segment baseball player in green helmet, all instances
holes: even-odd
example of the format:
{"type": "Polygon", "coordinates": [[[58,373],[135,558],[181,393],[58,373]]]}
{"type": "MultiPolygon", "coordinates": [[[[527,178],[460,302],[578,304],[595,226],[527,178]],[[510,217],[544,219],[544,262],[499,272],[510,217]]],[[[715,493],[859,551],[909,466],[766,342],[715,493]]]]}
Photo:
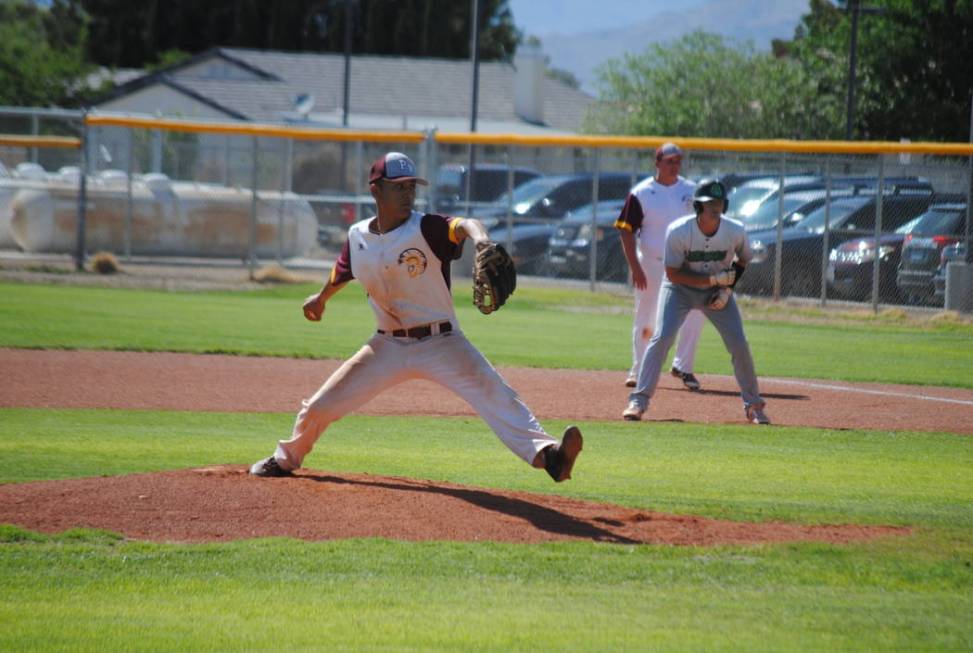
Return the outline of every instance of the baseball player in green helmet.
{"type": "Polygon", "coordinates": [[[741,390],[746,420],[756,424],[770,424],[764,411],[765,403],[760,395],[752,357],[732,288],[743,272],[752,255],[743,225],[722,215],[728,205],[725,187],[718,181],[702,181],[696,188],[693,198],[694,213],[671,224],[666,232],[664,260],[667,278],[661,286],[659,328],[650,341],[643,357],[637,382],[622,416],[625,420],[636,421],[641,419],[657,386],[660,371],[679,330],[690,311],[701,310],[718,331],[731,356],[735,376],[741,390]]]}

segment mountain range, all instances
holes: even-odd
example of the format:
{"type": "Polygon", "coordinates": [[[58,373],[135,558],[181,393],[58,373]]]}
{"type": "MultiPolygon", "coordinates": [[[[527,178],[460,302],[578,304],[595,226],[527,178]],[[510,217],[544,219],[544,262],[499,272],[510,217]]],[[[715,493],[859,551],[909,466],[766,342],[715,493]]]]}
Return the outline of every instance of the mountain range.
{"type": "MultiPolygon", "coordinates": [[[[526,34],[536,36],[541,40],[544,54],[550,58],[550,66],[570,72],[577,77],[584,91],[595,93],[598,67],[610,58],[619,58],[627,53],[640,54],[652,43],[671,41],[697,30],[719,34],[740,43],[750,42],[759,50],[768,50],[774,38],[791,39],[802,15],[809,12],[809,0],[705,0],[689,4],[667,3],[667,8],[659,8],[649,15],[635,18],[627,24],[588,31],[545,31],[544,25],[518,25],[526,34]]],[[[592,11],[597,11],[600,3],[588,1],[592,11]]],[[[563,28],[569,24],[562,20],[552,23],[563,28]]],[[[517,23],[516,8],[513,19],[517,23]]],[[[583,21],[583,15],[576,18],[583,21]]]]}

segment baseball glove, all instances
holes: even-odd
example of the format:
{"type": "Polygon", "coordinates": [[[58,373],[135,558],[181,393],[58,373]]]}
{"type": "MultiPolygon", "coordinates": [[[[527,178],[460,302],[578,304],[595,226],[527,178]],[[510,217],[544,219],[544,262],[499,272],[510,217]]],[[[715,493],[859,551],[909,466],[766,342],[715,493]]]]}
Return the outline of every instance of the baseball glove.
{"type": "Polygon", "coordinates": [[[476,251],[473,269],[473,302],[482,314],[489,314],[500,308],[514,291],[516,287],[516,272],[514,264],[510,256],[501,245],[491,242],[485,242],[476,244],[476,251]]]}
{"type": "Polygon", "coordinates": [[[709,307],[715,310],[723,310],[729,301],[733,291],[730,287],[719,287],[713,291],[709,299],[708,304],[709,307]]]}

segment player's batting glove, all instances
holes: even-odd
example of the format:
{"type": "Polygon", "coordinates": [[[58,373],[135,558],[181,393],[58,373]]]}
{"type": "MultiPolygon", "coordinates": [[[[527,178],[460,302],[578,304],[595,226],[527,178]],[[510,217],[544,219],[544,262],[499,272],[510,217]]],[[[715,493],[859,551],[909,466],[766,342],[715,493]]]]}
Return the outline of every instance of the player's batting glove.
{"type": "Polygon", "coordinates": [[[731,286],[734,284],[736,276],[736,271],[732,267],[721,271],[716,274],[710,276],[709,280],[711,286],[722,286],[720,287],[731,286]]]}
{"type": "Polygon", "coordinates": [[[719,287],[712,292],[708,304],[709,307],[715,310],[723,310],[729,301],[733,291],[728,287],[719,287]]]}
{"type": "Polygon", "coordinates": [[[516,287],[516,270],[512,259],[502,246],[491,241],[477,243],[473,269],[473,303],[484,314],[489,314],[500,308],[514,291],[516,287]]]}

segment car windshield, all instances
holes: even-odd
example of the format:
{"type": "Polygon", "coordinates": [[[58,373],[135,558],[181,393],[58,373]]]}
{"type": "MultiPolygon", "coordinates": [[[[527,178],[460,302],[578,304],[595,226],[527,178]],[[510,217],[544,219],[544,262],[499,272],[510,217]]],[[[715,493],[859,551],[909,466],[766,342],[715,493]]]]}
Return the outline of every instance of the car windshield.
{"type": "MultiPolygon", "coordinates": [[[[624,205],[625,200],[604,200],[597,203],[596,211],[599,218],[609,214],[617,217],[624,205]]],[[[590,203],[574,209],[566,213],[565,219],[573,221],[591,219],[593,203],[590,203]]]]}
{"type": "Polygon", "coordinates": [[[452,188],[456,189],[460,188],[462,181],[462,173],[459,169],[451,168],[442,168],[439,172],[437,182],[439,186],[452,188]]]}
{"type": "Polygon", "coordinates": [[[912,231],[915,226],[922,218],[924,214],[914,218],[896,229],[894,233],[901,234],[908,234],[912,231]]]}
{"type": "Polygon", "coordinates": [[[776,187],[770,188],[755,186],[742,186],[733,190],[729,195],[728,200],[736,215],[748,215],[754,212],[758,205],[766,196],[774,191],[776,187]]]}
{"type": "MultiPolygon", "coordinates": [[[[777,223],[779,207],[779,203],[775,201],[764,203],[754,212],[748,216],[743,216],[743,220],[745,227],[748,231],[775,227],[777,223]]],[[[794,211],[808,203],[808,200],[803,198],[789,197],[785,195],[783,201],[783,215],[785,219],[794,211]]]]}
{"type": "Polygon", "coordinates": [[[939,207],[931,209],[920,216],[912,232],[915,236],[929,236],[958,233],[962,224],[965,209],[947,209],[939,207]]]}
{"type": "MultiPolygon", "coordinates": [[[[540,177],[531,180],[513,189],[513,194],[512,203],[515,205],[523,203],[532,204],[546,196],[554,189],[564,183],[565,178],[551,177],[540,177]]],[[[508,203],[508,193],[503,193],[497,200],[501,203],[508,203]]]]}
{"type": "MultiPolygon", "coordinates": [[[[874,199],[867,197],[856,197],[830,203],[829,228],[839,227],[850,215],[874,199]]],[[[798,223],[794,228],[816,233],[824,233],[825,220],[829,204],[824,204],[798,223]]]]}

